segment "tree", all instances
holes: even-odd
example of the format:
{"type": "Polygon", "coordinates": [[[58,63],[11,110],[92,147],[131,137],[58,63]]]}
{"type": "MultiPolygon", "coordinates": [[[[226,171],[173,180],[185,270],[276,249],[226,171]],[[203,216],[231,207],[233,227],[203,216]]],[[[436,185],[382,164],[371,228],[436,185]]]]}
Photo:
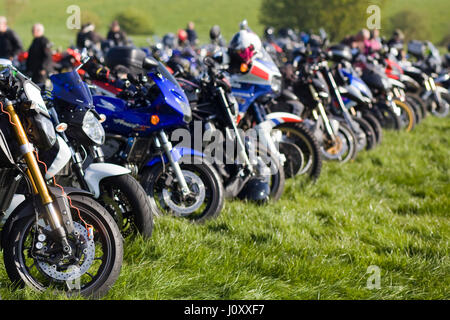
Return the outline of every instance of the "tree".
{"type": "Polygon", "coordinates": [[[325,29],[332,39],[339,40],[349,33],[354,33],[359,30],[366,27],[366,21],[368,17],[366,10],[370,4],[375,4],[382,6],[384,0],[375,1],[361,0],[306,0],[302,1],[296,0],[263,0],[260,12],[260,21],[262,24],[269,25],[279,28],[286,27],[297,28],[303,31],[316,30],[322,27],[325,29]]]}

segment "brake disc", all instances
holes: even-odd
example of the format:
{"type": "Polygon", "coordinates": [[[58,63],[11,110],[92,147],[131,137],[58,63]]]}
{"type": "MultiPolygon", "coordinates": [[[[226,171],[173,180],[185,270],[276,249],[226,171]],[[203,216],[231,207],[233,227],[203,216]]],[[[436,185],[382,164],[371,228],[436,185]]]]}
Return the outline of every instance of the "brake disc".
{"type": "Polygon", "coordinates": [[[69,266],[66,270],[58,270],[58,266],[54,264],[50,264],[44,261],[39,259],[37,263],[39,267],[45,275],[49,276],[50,278],[62,281],[72,281],[77,279],[81,277],[89,269],[93,262],[95,257],[95,245],[94,240],[89,240],[87,229],[79,223],[73,222],[74,227],[74,231],[78,233],[85,243],[85,247],[83,251],[83,261],[81,265],[73,265],[69,266]]]}
{"type": "Polygon", "coordinates": [[[336,139],[332,146],[330,148],[326,149],[326,152],[332,155],[337,155],[342,151],[343,145],[343,144],[342,140],[340,136],[336,136],[336,139]]]}
{"type": "Polygon", "coordinates": [[[162,199],[167,206],[177,215],[186,216],[191,214],[197,210],[203,203],[206,195],[205,187],[201,178],[191,171],[181,170],[184,177],[191,193],[191,196],[196,199],[191,203],[186,204],[186,202],[182,200],[174,201],[174,193],[167,188],[163,188],[162,193],[162,199]]]}

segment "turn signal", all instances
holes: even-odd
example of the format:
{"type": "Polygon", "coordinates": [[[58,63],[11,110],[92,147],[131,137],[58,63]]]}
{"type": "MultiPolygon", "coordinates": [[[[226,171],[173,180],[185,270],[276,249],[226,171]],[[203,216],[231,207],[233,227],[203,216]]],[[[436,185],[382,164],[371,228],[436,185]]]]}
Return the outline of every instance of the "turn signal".
{"type": "Polygon", "coordinates": [[[158,116],[156,115],[152,115],[150,121],[153,125],[157,125],[158,124],[160,120],[158,116]]]}
{"type": "Polygon", "coordinates": [[[248,65],[246,63],[242,63],[240,67],[240,71],[243,73],[246,73],[248,70],[248,65]]]}
{"type": "Polygon", "coordinates": [[[55,128],[56,131],[60,133],[64,132],[64,130],[65,132],[68,126],[66,123],[59,123],[55,128]]]}
{"type": "Polygon", "coordinates": [[[100,117],[99,122],[102,123],[106,121],[106,115],[104,114],[100,114],[99,117],[100,117]]]}

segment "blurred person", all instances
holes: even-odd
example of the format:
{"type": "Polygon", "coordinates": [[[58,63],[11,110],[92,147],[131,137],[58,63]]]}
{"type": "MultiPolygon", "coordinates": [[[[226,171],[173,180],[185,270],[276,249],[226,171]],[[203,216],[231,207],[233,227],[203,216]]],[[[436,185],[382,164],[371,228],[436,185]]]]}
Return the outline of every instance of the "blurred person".
{"type": "Polygon", "coordinates": [[[370,31],[367,29],[362,29],[355,37],[355,45],[359,52],[365,55],[369,55],[370,43],[370,31]]]}
{"type": "Polygon", "coordinates": [[[370,47],[373,52],[378,51],[382,48],[382,42],[380,36],[379,29],[374,29],[370,31],[370,47]]]}
{"type": "Polygon", "coordinates": [[[190,21],[187,26],[186,30],[188,40],[191,45],[194,46],[198,44],[198,38],[197,34],[195,30],[195,26],[194,22],[190,21]]]}
{"type": "Polygon", "coordinates": [[[99,34],[95,32],[95,25],[89,22],[89,23],[84,24],[81,29],[78,33],[77,35],[76,44],[79,49],[86,48],[91,48],[92,46],[99,45],[103,39],[102,38],[99,34]]]}
{"type": "Polygon", "coordinates": [[[189,39],[188,38],[188,34],[186,30],[180,29],[179,29],[177,33],[178,41],[178,46],[181,47],[185,47],[190,45],[189,39]]]}
{"type": "Polygon", "coordinates": [[[397,57],[400,61],[406,58],[406,53],[404,49],[404,36],[403,32],[399,29],[395,29],[393,33],[391,38],[388,41],[387,45],[392,48],[396,49],[398,53],[397,57]]]}
{"type": "Polygon", "coordinates": [[[391,38],[389,39],[388,44],[390,47],[394,47],[398,49],[402,49],[404,44],[404,36],[403,32],[399,29],[395,29],[393,33],[391,38]]]}
{"type": "Polygon", "coordinates": [[[211,44],[221,47],[225,47],[227,44],[225,39],[223,38],[220,27],[219,25],[215,25],[211,27],[210,32],[210,38],[211,44]]]}
{"type": "Polygon", "coordinates": [[[113,42],[115,46],[122,46],[127,45],[128,42],[126,33],[122,30],[121,29],[119,24],[117,20],[116,20],[112,22],[110,29],[107,35],[107,40],[111,41],[113,42]]]}
{"type": "Polygon", "coordinates": [[[33,25],[32,30],[33,40],[28,50],[28,58],[26,64],[27,73],[31,74],[32,81],[38,84],[44,83],[47,78],[49,73],[53,72],[53,67],[52,54],[51,49],[52,45],[48,39],[44,35],[44,27],[41,23],[37,23],[33,25]]]}
{"type": "Polygon", "coordinates": [[[6,17],[0,15],[0,58],[8,59],[13,60],[16,55],[20,53],[23,49],[22,42],[14,31],[8,27],[6,17]]]}

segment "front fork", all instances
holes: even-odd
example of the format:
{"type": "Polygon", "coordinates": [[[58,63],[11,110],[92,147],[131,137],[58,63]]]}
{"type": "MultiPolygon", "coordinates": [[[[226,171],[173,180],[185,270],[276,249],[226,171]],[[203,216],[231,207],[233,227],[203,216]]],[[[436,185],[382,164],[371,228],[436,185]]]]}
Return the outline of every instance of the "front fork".
{"type": "Polygon", "coordinates": [[[435,98],[435,100],[439,107],[440,105],[441,107],[442,100],[441,102],[441,97],[437,90],[436,85],[434,81],[433,77],[429,76],[425,82],[425,87],[427,91],[431,91],[433,94],[435,98]]]}
{"type": "Polygon", "coordinates": [[[174,160],[171,152],[172,150],[172,145],[168,139],[164,131],[160,131],[158,135],[159,136],[155,136],[155,144],[156,148],[162,148],[170,164],[174,171],[176,177],[183,196],[185,197],[189,195],[190,191],[180,166],[178,162],[174,160]]]}
{"type": "Polygon", "coordinates": [[[401,108],[397,106],[397,105],[394,100],[394,95],[392,92],[388,92],[386,96],[387,104],[391,107],[393,112],[398,116],[401,116],[401,108]]]}
{"type": "Polygon", "coordinates": [[[331,84],[333,90],[343,117],[345,121],[355,133],[359,131],[360,130],[356,127],[355,122],[352,118],[349,112],[344,103],[338,87],[330,70],[328,68],[324,70],[328,79],[331,84]]]}
{"type": "Polygon", "coordinates": [[[18,115],[15,110],[11,101],[6,100],[6,111],[9,113],[15,134],[20,147],[20,151],[24,158],[27,165],[27,174],[33,186],[34,192],[40,196],[42,204],[45,210],[47,220],[49,223],[51,228],[60,240],[64,251],[67,254],[71,254],[72,251],[67,239],[66,231],[63,225],[61,214],[57,209],[51,196],[49,190],[40,170],[36,159],[33,153],[34,149],[30,143],[18,115]]]}

